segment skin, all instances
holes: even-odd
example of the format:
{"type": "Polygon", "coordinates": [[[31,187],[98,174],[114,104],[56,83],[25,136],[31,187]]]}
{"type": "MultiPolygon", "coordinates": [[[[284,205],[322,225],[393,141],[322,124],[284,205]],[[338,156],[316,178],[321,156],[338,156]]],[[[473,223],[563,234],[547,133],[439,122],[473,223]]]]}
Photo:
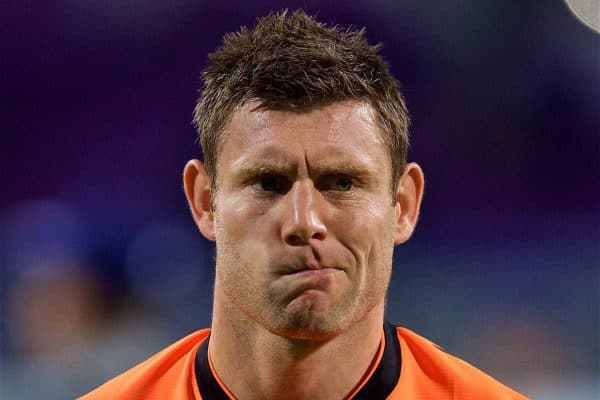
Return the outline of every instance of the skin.
{"type": "Polygon", "coordinates": [[[217,253],[213,319],[209,353],[219,377],[237,398],[320,399],[343,398],[350,393],[367,370],[380,345],[385,297],[391,274],[393,247],[409,239],[416,225],[424,184],[422,171],[417,164],[409,163],[398,183],[396,193],[391,194],[390,157],[370,105],[349,100],[304,113],[267,110],[253,101],[238,109],[224,132],[226,136],[219,159],[216,191],[211,190],[209,178],[200,160],[189,160],[184,172],[184,187],[193,216],[202,234],[217,243],[217,253]]]}

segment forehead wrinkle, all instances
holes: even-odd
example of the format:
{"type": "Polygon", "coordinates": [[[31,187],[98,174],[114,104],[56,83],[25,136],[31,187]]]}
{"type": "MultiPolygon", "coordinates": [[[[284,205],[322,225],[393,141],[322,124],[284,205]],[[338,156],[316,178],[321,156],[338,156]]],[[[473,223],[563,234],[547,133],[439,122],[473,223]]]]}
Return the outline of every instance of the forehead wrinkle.
{"type": "Polygon", "coordinates": [[[239,157],[232,161],[232,166],[237,167],[247,164],[269,164],[275,166],[286,166],[292,163],[292,158],[288,152],[286,146],[284,146],[273,144],[260,144],[256,146],[250,146],[243,150],[239,156],[239,157]]]}
{"type": "Polygon", "coordinates": [[[377,174],[380,166],[367,153],[359,149],[346,147],[341,149],[337,145],[329,146],[316,153],[304,147],[302,159],[298,160],[295,154],[288,154],[286,146],[270,145],[247,149],[240,157],[230,163],[232,171],[237,174],[256,174],[270,172],[279,172],[289,174],[300,172],[305,169],[311,175],[326,172],[336,172],[352,174],[363,174],[368,173],[377,174]]]}

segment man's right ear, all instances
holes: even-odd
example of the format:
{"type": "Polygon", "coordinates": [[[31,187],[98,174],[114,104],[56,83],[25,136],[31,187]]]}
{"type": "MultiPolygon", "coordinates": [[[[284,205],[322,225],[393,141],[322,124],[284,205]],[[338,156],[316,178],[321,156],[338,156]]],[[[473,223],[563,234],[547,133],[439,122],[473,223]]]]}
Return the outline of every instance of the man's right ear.
{"type": "Polygon", "coordinates": [[[183,174],[183,181],[185,194],[193,217],[201,233],[209,240],[215,241],[214,216],[212,205],[212,200],[211,183],[205,167],[203,163],[196,158],[187,162],[183,174]]]}

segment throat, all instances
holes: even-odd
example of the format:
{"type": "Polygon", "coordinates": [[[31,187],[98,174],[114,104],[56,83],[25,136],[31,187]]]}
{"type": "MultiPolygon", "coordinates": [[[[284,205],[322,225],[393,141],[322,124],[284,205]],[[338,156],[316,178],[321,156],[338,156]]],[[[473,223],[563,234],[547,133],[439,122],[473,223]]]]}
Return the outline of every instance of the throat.
{"type": "MultiPolygon", "coordinates": [[[[380,324],[379,329],[369,342],[362,336],[360,345],[355,347],[341,336],[323,343],[310,343],[306,341],[285,341],[281,343],[270,343],[264,350],[244,355],[239,352],[237,357],[224,363],[223,357],[213,357],[212,346],[204,345],[204,356],[199,351],[198,358],[205,356],[204,371],[212,376],[213,386],[220,391],[221,397],[213,397],[219,399],[257,399],[266,398],[289,399],[312,399],[351,398],[362,390],[379,366],[386,346],[386,336],[380,324]]],[[[255,350],[260,346],[250,346],[255,350]]],[[[211,342],[216,338],[210,337],[211,342]]],[[[201,391],[203,385],[199,383],[201,391]]]]}

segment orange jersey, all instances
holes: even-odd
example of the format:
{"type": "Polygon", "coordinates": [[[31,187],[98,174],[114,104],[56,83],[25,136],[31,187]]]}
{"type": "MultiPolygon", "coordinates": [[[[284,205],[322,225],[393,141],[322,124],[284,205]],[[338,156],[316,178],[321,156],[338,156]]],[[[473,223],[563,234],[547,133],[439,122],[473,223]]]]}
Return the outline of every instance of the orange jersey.
{"type": "MultiPolygon", "coordinates": [[[[426,339],[407,329],[385,324],[382,345],[371,371],[367,371],[364,382],[360,382],[349,398],[354,400],[371,399],[405,400],[410,399],[463,400],[518,400],[526,398],[473,366],[449,354],[426,339]]],[[[104,400],[108,399],[123,400],[229,400],[234,398],[216,375],[208,355],[208,345],[209,329],[203,329],[184,338],[84,396],[79,400],[104,400]]]]}

